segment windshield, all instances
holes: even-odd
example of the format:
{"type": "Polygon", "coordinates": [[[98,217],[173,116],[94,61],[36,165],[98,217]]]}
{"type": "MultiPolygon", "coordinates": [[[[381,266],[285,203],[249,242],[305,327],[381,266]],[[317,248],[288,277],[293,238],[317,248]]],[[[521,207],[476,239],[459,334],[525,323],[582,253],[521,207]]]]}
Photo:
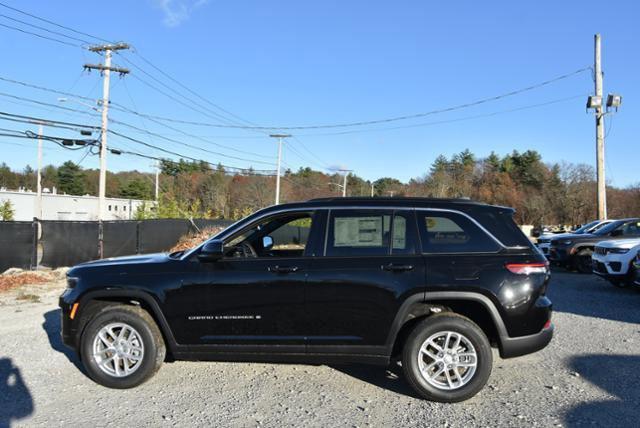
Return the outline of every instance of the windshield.
{"type": "Polygon", "coordinates": [[[622,224],[623,224],[623,221],[615,221],[611,223],[610,223],[594,232],[594,235],[596,235],[600,236],[609,234],[611,232],[616,229],[622,224]]]}
{"type": "Polygon", "coordinates": [[[581,234],[585,233],[590,229],[597,225],[598,225],[599,221],[593,221],[591,222],[586,224],[574,231],[575,234],[581,234]]]}

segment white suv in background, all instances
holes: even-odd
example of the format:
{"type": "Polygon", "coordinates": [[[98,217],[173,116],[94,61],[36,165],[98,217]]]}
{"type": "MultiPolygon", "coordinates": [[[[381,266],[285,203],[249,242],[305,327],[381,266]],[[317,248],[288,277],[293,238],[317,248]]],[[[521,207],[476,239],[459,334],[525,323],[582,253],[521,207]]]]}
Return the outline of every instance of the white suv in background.
{"type": "Polygon", "coordinates": [[[636,268],[634,265],[634,260],[640,250],[640,238],[604,241],[597,243],[592,254],[593,272],[598,275],[603,277],[616,286],[622,287],[633,284],[636,274],[636,268]]]}

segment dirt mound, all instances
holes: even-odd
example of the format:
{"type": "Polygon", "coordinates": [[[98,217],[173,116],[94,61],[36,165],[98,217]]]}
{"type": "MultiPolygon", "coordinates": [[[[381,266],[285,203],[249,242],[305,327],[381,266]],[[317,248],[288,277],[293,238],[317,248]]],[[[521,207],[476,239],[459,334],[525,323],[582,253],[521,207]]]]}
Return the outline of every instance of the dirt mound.
{"type": "Polygon", "coordinates": [[[52,277],[51,273],[22,272],[6,275],[0,275],[0,292],[6,291],[26,285],[38,285],[47,283],[51,281],[52,277]]]}
{"type": "Polygon", "coordinates": [[[175,246],[171,248],[170,252],[178,251],[187,250],[197,246],[219,232],[225,228],[221,227],[211,227],[202,230],[201,232],[197,233],[190,234],[182,237],[179,241],[175,246]]]}

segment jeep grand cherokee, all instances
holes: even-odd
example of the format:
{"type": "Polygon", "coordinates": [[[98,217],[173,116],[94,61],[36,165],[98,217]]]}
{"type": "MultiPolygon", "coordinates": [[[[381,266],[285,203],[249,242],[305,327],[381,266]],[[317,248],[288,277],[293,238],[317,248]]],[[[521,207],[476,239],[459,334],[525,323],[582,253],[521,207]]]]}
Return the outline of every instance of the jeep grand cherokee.
{"type": "Polygon", "coordinates": [[[412,198],[341,198],[316,200],[270,207],[252,214],[190,251],[99,260],[77,266],[68,272],[68,288],[61,297],[63,341],[79,352],[87,374],[95,381],[107,387],[128,388],[141,384],[159,368],[168,352],[173,359],[236,361],[261,361],[388,364],[399,359],[409,383],[426,399],[452,403],[470,398],[483,388],[492,371],[492,347],[497,347],[503,359],[537,351],[547,345],[552,338],[551,303],[545,294],[550,275],[547,261],[512,221],[513,209],[460,200],[412,198]]]}

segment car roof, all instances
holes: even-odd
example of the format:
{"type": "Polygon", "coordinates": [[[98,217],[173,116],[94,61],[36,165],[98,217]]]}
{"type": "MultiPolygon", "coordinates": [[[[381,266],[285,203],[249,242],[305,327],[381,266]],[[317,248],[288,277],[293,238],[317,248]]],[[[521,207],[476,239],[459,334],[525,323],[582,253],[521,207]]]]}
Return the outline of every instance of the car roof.
{"type": "Polygon", "coordinates": [[[267,209],[278,209],[283,210],[296,208],[333,207],[357,206],[358,207],[397,207],[450,208],[458,209],[466,211],[476,209],[496,209],[513,212],[514,208],[491,205],[465,198],[435,198],[413,197],[331,197],[312,199],[307,201],[290,203],[273,206],[267,209]]]}

